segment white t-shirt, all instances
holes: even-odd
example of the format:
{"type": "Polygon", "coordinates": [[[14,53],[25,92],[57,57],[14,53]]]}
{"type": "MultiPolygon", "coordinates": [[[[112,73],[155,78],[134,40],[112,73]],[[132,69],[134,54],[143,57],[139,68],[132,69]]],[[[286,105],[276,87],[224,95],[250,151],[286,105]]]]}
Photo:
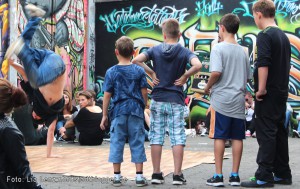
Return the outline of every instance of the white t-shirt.
{"type": "Polygon", "coordinates": [[[241,45],[224,42],[221,42],[213,47],[210,57],[210,71],[212,72],[216,71],[222,73],[218,81],[212,86],[211,93],[211,104],[215,111],[227,116],[240,119],[245,119],[245,96],[247,80],[251,78],[249,58],[241,45]]]}

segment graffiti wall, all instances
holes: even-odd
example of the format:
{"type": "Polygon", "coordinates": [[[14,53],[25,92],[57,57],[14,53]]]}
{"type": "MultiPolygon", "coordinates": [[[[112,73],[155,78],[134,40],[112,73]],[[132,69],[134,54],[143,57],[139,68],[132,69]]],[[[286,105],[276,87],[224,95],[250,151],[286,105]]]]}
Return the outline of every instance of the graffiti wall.
{"type": "MultiPolygon", "coordinates": [[[[194,52],[205,65],[207,67],[210,51],[212,47],[212,42],[217,38],[218,26],[218,22],[223,15],[227,13],[233,13],[238,15],[241,20],[240,28],[237,37],[239,43],[243,46],[248,49],[251,65],[253,70],[253,51],[256,44],[256,38],[259,31],[255,25],[252,14],[252,6],[255,1],[251,0],[178,0],[174,1],[164,0],[159,1],[149,0],[134,1],[98,3],[96,5],[95,29],[96,37],[96,84],[99,90],[97,94],[99,98],[103,95],[102,86],[106,70],[113,65],[117,63],[114,53],[114,43],[120,36],[125,35],[131,37],[134,41],[136,52],[135,56],[153,46],[163,41],[160,26],[164,19],[169,18],[174,18],[179,21],[182,33],[182,36],[179,42],[184,46],[194,52]]],[[[298,0],[275,0],[276,10],[276,20],[278,25],[286,34],[290,40],[292,52],[290,77],[289,88],[289,101],[294,110],[300,110],[300,41],[299,37],[300,19],[300,5],[298,0]]],[[[191,111],[192,122],[204,118],[206,110],[209,105],[209,96],[200,94],[191,90],[194,76],[192,76],[184,87],[185,94],[192,96],[191,111]]],[[[148,77],[149,89],[150,94],[152,86],[151,77],[148,77]]],[[[247,87],[249,91],[253,92],[252,80],[247,87]]],[[[151,62],[146,63],[151,67],[151,62]]]]}
{"type": "Polygon", "coordinates": [[[4,60],[4,56],[7,48],[8,47],[9,35],[9,27],[8,16],[9,11],[8,0],[0,0],[0,35],[1,33],[0,39],[1,43],[0,48],[0,78],[7,78],[8,70],[9,70],[8,67],[7,61],[4,60]]]}
{"type": "Polygon", "coordinates": [[[35,48],[44,48],[52,50],[61,55],[66,65],[67,77],[67,87],[74,92],[82,90],[85,84],[84,78],[87,61],[85,61],[84,54],[84,50],[86,46],[86,42],[85,37],[86,33],[85,24],[87,20],[86,14],[87,15],[86,8],[88,4],[87,0],[19,0],[18,3],[17,16],[19,19],[18,25],[19,33],[23,31],[30,17],[29,16],[25,9],[25,2],[35,4],[43,8],[46,12],[46,14],[40,25],[35,33],[31,43],[31,46],[35,48]]]}

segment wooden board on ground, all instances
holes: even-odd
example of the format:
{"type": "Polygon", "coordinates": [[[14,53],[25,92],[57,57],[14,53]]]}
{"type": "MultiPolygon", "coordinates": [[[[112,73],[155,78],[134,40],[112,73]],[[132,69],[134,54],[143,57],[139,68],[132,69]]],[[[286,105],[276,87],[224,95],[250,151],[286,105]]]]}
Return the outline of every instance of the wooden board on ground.
{"type": "MultiPolygon", "coordinates": [[[[31,168],[33,172],[48,173],[55,173],[67,175],[80,176],[112,177],[113,173],[112,164],[108,162],[109,148],[105,148],[101,146],[97,147],[54,147],[56,154],[61,154],[62,158],[46,158],[46,146],[27,146],[26,149],[31,168]]],[[[214,163],[214,156],[213,152],[185,151],[182,169],[186,169],[205,163],[214,163]]],[[[124,151],[124,161],[121,167],[123,178],[132,179],[135,177],[135,165],[131,161],[130,149],[127,146],[124,151]]],[[[165,175],[172,173],[174,168],[172,151],[168,149],[163,149],[162,157],[161,168],[165,175]]],[[[147,161],[144,165],[144,174],[147,178],[151,178],[152,172],[152,165],[151,161],[150,148],[146,150],[147,161]]]]}

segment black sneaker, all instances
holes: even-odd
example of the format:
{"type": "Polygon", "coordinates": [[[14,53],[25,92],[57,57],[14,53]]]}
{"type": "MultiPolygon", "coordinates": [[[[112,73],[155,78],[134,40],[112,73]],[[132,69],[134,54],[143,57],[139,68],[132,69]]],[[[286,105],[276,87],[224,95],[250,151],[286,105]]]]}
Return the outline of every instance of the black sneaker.
{"type": "Polygon", "coordinates": [[[292,179],[291,178],[285,179],[278,178],[274,176],[274,184],[287,185],[292,185],[292,179]]]}
{"type": "Polygon", "coordinates": [[[186,180],[183,175],[183,174],[179,175],[173,175],[173,185],[181,185],[186,184],[186,180]]]}
{"type": "Polygon", "coordinates": [[[213,177],[207,180],[206,184],[210,186],[224,186],[223,180],[223,176],[219,177],[220,176],[213,176],[213,177]]]}
{"type": "Polygon", "coordinates": [[[240,186],[240,180],[239,176],[230,176],[229,179],[229,185],[234,186],[240,186]]]}
{"type": "Polygon", "coordinates": [[[154,184],[163,184],[164,182],[164,180],[163,173],[153,173],[152,176],[151,183],[154,184]]]}
{"type": "Polygon", "coordinates": [[[269,182],[268,182],[264,184],[259,184],[258,185],[257,180],[253,180],[249,181],[243,182],[241,184],[242,187],[251,188],[269,188],[274,187],[274,184],[269,182]]]}

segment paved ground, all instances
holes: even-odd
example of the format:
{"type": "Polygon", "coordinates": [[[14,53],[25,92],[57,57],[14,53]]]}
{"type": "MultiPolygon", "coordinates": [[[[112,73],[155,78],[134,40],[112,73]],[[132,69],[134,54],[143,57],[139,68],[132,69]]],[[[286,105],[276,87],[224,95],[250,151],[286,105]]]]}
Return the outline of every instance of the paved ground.
{"type": "MultiPolygon", "coordinates": [[[[101,178],[97,179],[93,178],[75,177],[66,177],[59,174],[48,174],[34,173],[38,181],[42,184],[44,188],[51,189],[83,189],[115,188],[110,183],[108,178],[101,178]]],[[[204,164],[182,171],[187,180],[187,184],[179,187],[182,188],[212,188],[205,184],[207,179],[211,177],[214,172],[214,164],[204,164]]],[[[244,142],[244,150],[240,170],[240,176],[242,180],[248,180],[254,173],[257,167],[257,165],[255,161],[258,148],[257,142],[255,138],[248,138],[244,142]]],[[[300,163],[299,159],[300,155],[300,139],[296,138],[289,138],[290,150],[290,164],[293,176],[293,185],[289,186],[276,185],[275,188],[295,188],[300,189],[300,163]]],[[[197,151],[206,151],[213,152],[213,140],[206,137],[196,136],[198,137],[188,137],[186,150],[197,151]]],[[[226,188],[240,188],[238,187],[232,187],[228,185],[227,186],[228,178],[227,178],[231,171],[232,158],[229,156],[230,158],[224,160],[223,171],[225,178],[226,188]]],[[[164,185],[153,185],[149,184],[146,188],[178,188],[172,185],[172,174],[166,176],[164,185]]],[[[137,188],[134,181],[126,181],[121,188],[137,188]]],[[[55,144],[58,145],[63,145],[66,147],[79,144],[55,144]]],[[[169,142],[166,142],[165,148],[170,148],[169,142]]],[[[231,153],[231,147],[225,151],[231,153]]],[[[105,146],[109,147],[109,143],[105,142],[105,146]]],[[[63,166],[63,161],[61,164],[57,166],[63,166]]],[[[148,143],[144,144],[148,147],[148,143]]]]}

